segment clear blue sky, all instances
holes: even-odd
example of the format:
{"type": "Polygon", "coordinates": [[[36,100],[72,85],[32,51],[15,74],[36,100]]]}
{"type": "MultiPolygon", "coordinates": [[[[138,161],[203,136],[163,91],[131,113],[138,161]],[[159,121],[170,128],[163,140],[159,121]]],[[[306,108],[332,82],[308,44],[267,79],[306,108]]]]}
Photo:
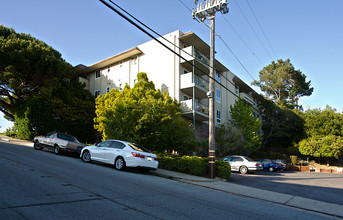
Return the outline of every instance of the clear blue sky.
{"type": "MultiPolygon", "coordinates": [[[[314,90],[312,96],[299,99],[304,108],[323,108],[328,105],[342,112],[343,76],[342,70],[343,56],[343,0],[320,1],[316,0],[230,0],[229,4],[230,14],[223,15],[217,12],[216,23],[216,33],[221,36],[249,73],[245,70],[219,38],[216,38],[216,58],[234,73],[248,84],[258,77],[258,72],[273,60],[289,58],[296,69],[300,69],[312,83],[314,90]],[[264,32],[260,31],[260,24],[264,32]],[[256,15],[259,25],[255,20],[256,15]]],[[[82,64],[89,65],[150,40],[150,38],[113,12],[97,0],[62,0],[54,1],[36,0],[32,1],[22,0],[11,1],[2,0],[0,4],[0,23],[8,27],[12,27],[18,32],[28,33],[45,42],[60,52],[65,60],[73,65],[82,64]]],[[[185,33],[192,30],[209,44],[210,36],[209,29],[203,24],[193,20],[189,9],[195,7],[194,0],[175,0],[171,1],[153,0],[146,1],[138,0],[117,0],[115,2],[157,32],[163,35],[178,29],[185,33]]],[[[0,115],[0,132],[9,124],[0,115]]]]}

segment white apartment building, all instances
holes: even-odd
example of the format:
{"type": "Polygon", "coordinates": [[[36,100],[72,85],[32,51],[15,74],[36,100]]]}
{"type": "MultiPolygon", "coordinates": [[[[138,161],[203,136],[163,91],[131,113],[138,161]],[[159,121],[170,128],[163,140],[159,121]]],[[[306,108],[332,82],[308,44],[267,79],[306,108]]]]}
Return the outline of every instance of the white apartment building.
{"type": "MultiPolygon", "coordinates": [[[[155,40],[152,40],[86,67],[82,65],[77,66],[82,74],[78,80],[86,84],[86,89],[96,96],[107,93],[112,89],[123,89],[126,83],[132,87],[137,80],[137,73],[142,72],[147,73],[149,80],[154,82],[156,89],[163,91],[167,91],[171,97],[177,100],[181,105],[183,116],[185,120],[191,120],[197,139],[204,139],[208,138],[209,103],[207,93],[209,90],[209,62],[210,46],[192,32],[184,33],[178,30],[157,39],[170,48],[170,51],[165,47],[155,40]],[[177,54],[186,59],[180,58],[177,54]]],[[[216,126],[222,123],[226,123],[229,119],[230,106],[240,97],[253,107],[255,116],[261,118],[255,99],[258,95],[254,90],[235,75],[226,67],[216,60],[215,62],[216,78],[223,86],[216,83],[214,97],[216,126]]]]}

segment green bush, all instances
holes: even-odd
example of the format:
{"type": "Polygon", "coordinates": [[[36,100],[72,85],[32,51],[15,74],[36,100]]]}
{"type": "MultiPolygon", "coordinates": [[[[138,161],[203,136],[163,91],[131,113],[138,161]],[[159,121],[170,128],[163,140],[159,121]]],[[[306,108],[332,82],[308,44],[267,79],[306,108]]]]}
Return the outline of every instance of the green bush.
{"type": "Polygon", "coordinates": [[[17,131],[15,127],[16,126],[12,126],[12,127],[7,128],[5,132],[5,135],[11,137],[16,137],[17,133],[17,131]]]}
{"type": "MultiPolygon", "coordinates": [[[[159,168],[175,171],[179,172],[198,176],[207,177],[208,175],[208,158],[204,158],[195,156],[185,156],[179,157],[163,155],[159,155],[159,168]]],[[[231,168],[229,164],[223,161],[216,161],[215,166],[216,170],[215,171],[216,176],[225,179],[229,179],[231,172],[231,168]]]]}

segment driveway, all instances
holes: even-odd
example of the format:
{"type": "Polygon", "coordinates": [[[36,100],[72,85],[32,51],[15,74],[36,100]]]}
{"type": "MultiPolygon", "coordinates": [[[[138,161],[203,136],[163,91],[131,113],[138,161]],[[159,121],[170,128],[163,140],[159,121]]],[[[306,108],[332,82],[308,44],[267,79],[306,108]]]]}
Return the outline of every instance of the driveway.
{"type": "Polygon", "coordinates": [[[241,185],[282,193],[321,201],[343,205],[343,175],[341,174],[318,173],[312,172],[308,173],[302,172],[275,172],[271,173],[262,171],[264,172],[258,172],[254,174],[243,175],[238,173],[232,173],[229,182],[241,185]]]}

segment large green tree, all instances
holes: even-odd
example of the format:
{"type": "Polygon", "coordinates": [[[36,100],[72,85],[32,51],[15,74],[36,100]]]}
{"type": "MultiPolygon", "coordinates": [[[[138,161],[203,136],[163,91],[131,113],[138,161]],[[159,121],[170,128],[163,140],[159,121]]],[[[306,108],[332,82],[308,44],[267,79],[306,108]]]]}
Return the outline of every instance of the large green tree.
{"type": "Polygon", "coordinates": [[[318,109],[309,110],[305,112],[304,116],[305,124],[305,129],[307,138],[303,139],[299,144],[299,150],[301,154],[314,157],[325,158],[325,159],[336,158],[334,159],[342,158],[343,154],[343,115],[336,112],[336,110],[328,106],[324,110],[318,109]]]}
{"type": "Polygon", "coordinates": [[[53,87],[59,79],[71,77],[73,73],[73,69],[72,66],[63,60],[60,53],[42,41],[35,38],[28,34],[22,33],[16,33],[14,29],[0,25],[0,111],[4,113],[7,118],[14,120],[16,102],[21,102],[38,95],[42,91],[53,87]]]}
{"type": "Polygon", "coordinates": [[[300,70],[296,70],[288,58],[285,62],[281,59],[276,62],[274,61],[270,64],[262,69],[259,73],[259,80],[255,80],[252,84],[260,87],[262,91],[278,105],[284,105],[291,109],[299,107],[298,102],[299,98],[303,96],[310,96],[313,92],[313,87],[311,87],[311,81],[306,81],[306,75],[301,72],[300,70]]]}
{"type": "Polygon", "coordinates": [[[162,94],[160,90],[156,90],[153,82],[149,81],[146,73],[139,73],[137,76],[138,82],[131,89],[127,84],[122,91],[112,90],[106,94],[98,97],[96,101],[96,109],[95,128],[103,134],[103,140],[115,138],[138,143],[151,149],[162,152],[166,151],[170,152],[174,150],[183,153],[194,150],[194,138],[191,127],[184,120],[181,115],[181,109],[178,103],[166,93],[162,94]]]}
{"type": "Polygon", "coordinates": [[[29,139],[38,134],[43,134],[55,130],[63,132],[67,132],[74,135],[82,141],[93,141],[94,137],[93,119],[95,115],[95,107],[94,98],[88,91],[84,90],[84,85],[73,81],[74,74],[74,70],[72,66],[62,59],[61,54],[45,43],[35,38],[28,34],[18,33],[13,29],[0,25],[0,111],[4,113],[5,117],[10,120],[15,121],[15,126],[19,137],[25,139],[29,139]]]}
{"type": "Polygon", "coordinates": [[[260,135],[258,133],[261,127],[261,123],[258,118],[253,115],[254,110],[243,101],[239,99],[233,106],[230,106],[230,114],[231,118],[230,122],[232,126],[240,131],[243,135],[244,140],[243,142],[243,146],[241,149],[241,154],[246,153],[245,154],[256,151],[261,147],[260,135]]]}

